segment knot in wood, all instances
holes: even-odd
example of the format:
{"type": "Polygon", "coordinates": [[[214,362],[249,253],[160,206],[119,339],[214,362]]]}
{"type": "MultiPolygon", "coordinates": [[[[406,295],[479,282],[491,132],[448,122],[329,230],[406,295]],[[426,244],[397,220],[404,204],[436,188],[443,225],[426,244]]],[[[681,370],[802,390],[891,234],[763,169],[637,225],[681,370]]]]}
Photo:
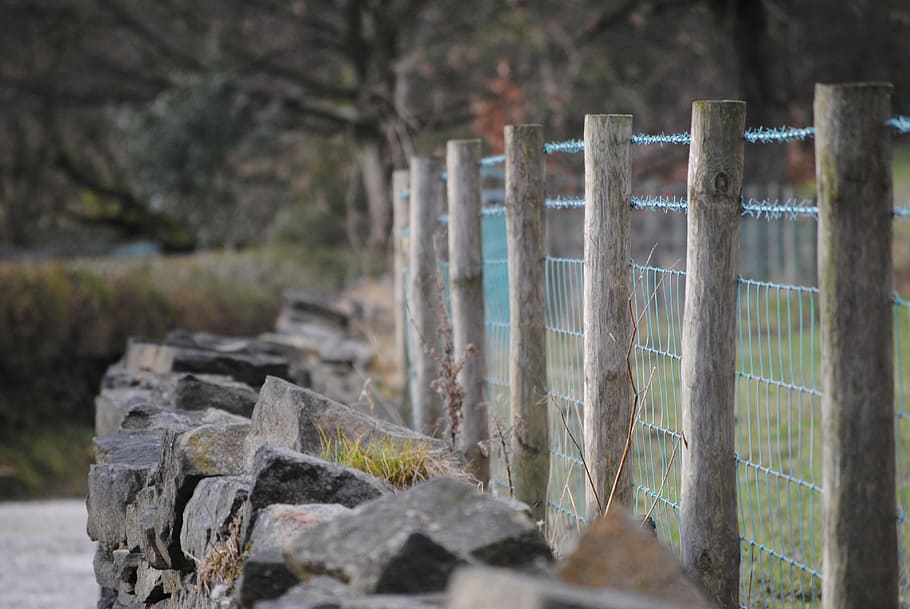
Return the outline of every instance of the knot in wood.
{"type": "Polygon", "coordinates": [[[716,174],[713,182],[714,192],[717,193],[726,194],[729,188],[730,181],[729,177],[725,172],[721,171],[716,174]]]}

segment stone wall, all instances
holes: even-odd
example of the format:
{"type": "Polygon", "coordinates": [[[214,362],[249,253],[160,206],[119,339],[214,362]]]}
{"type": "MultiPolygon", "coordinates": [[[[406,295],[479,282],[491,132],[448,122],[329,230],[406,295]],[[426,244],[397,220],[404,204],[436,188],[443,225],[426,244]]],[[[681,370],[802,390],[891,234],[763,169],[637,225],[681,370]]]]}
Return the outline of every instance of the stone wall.
{"type": "MultiPolygon", "coordinates": [[[[481,492],[459,468],[459,458],[440,441],[376,418],[302,385],[342,386],[326,380],[340,364],[367,357],[361,344],[347,338],[347,314],[325,303],[285,312],[277,339],[250,340],[175,333],[163,341],[131,340],[123,361],[107,371],[96,404],[95,464],[89,472],[88,535],[98,543],[94,566],[101,593],[98,608],[180,609],[218,607],[270,609],[337,608],[388,609],[508,607],[635,607],[706,606],[658,541],[621,514],[609,522],[632,535],[622,546],[657,548],[646,566],[679,587],[670,595],[648,598],[628,593],[652,593],[644,578],[604,578],[577,565],[595,563],[578,555],[555,567],[552,550],[523,503],[481,492]],[[405,486],[323,458],[332,439],[347,438],[391,452],[424,451],[444,466],[429,480],[405,486]]],[[[599,544],[589,541],[579,552],[599,544]]]]}

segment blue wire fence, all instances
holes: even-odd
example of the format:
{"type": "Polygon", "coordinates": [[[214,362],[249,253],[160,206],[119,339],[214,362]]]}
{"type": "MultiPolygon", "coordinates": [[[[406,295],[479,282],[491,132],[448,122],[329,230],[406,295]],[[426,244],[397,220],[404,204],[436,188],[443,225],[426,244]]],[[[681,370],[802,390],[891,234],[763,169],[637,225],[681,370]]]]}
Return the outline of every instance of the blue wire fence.
{"type": "MultiPolygon", "coordinates": [[[[822,536],[820,342],[817,287],[740,278],[738,290],[739,321],[736,372],[736,452],[741,541],[741,603],[743,607],[820,607],[822,536]]],[[[646,241],[638,250],[652,253],[630,260],[631,298],[637,331],[631,364],[641,398],[633,435],[632,469],[636,513],[653,517],[660,539],[678,549],[681,463],[680,367],[685,275],[683,265],[655,265],[653,243],[646,241]]],[[[551,255],[546,258],[546,316],[551,457],[548,496],[548,530],[555,548],[566,549],[582,530],[586,479],[583,467],[583,259],[551,255]]],[[[508,492],[510,473],[507,465],[510,430],[509,395],[509,328],[508,259],[502,189],[485,188],[482,221],[489,408],[491,424],[491,481],[495,491],[508,492]]],[[[898,505],[902,607],[910,602],[910,422],[910,301],[895,297],[895,398],[898,505]]],[[[749,198],[743,200],[743,248],[746,253],[757,222],[785,222],[794,226],[817,219],[818,210],[812,199],[749,198]]],[[[630,203],[637,214],[655,210],[686,215],[684,196],[635,195],[630,203]]],[[[744,138],[751,143],[781,143],[814,137],[813,128],[748,129],[744,138]]],[[[689,144],[688,133],[633,136],[632,143],[642,145],[689,144]]],[[[583,210],[585,200],[571,196],[549,198],[545,205],[556,214],[583,210]]],[[[546,144],[546,153],[577,153],[584,150],[581,140],[546,144]]],[[[501,179],[503,174],[489,173],[506,159],[496,155],[480,162],[486,178],[501,179]]],[[[815,260],[814,242],[806,237],[810,249],[771,253],[815,260]]],[[[897,133],[910,133],[910,118],[900,115],[887,123],[897,133]]],[[[910,216],[910,206],[897,206],[894,213],[897,219],[910,216]]]]}

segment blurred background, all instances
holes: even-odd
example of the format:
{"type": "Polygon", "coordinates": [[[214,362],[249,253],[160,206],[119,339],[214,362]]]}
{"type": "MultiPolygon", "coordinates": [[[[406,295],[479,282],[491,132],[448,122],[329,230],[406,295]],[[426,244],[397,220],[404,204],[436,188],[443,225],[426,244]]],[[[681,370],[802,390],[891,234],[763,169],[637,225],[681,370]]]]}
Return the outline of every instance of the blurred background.
{"type": "MultiPolygon", "coordinates": [[[[122,355],[128,335],[161,336],[173,328],[244,335],[272,328],[284,287],[305,287],[333,291],[358,287],[389,308],[392,301],[388,268],[391,219],[390,174],[412,155],[439,152],[448,137],[480,137],[488,154],[500,152],[505,123],[542,122],[549,140],[581,137],[584,113],[632,112],[637,132],[687,131],[692,100],[730,97],[748,102],[748,126],[810,125],[814,82],[885,79],[894,83],[894,112],[910,113],[910,5],[904,0],[450,0],[0,0],[0,498],[83,495],[86,468],[91,459],[93,397],[104,369],[122,355]]],[[[813,193],[812,141],[749,149],[745,181],[813,193]]],[[[687,149],[669,146],[636,149],[635,179],[657,183],[656,192],[672,192],[685,182],[687,149]]],[[[574,157],[547,165],[564,194],[582,189],[580,158],[574,157]]],[[[910,148],[895,149],[895,196],[910,204],[910,148]]],[[[897,239],[897,288],[910,286],[910,239],[897,239]]]]}

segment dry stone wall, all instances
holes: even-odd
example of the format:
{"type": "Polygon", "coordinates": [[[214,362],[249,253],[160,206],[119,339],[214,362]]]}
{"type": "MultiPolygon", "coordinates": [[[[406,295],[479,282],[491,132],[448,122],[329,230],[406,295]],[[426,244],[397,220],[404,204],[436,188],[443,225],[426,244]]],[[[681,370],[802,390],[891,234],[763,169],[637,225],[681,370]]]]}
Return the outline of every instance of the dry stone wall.
{"type": "Polygon", "coordinates": [[[279,325],[286,330],[307,326],[303,338],[286,337],[282,341],[230,339],[208,335],[173,334],[163,341],[131,340],[123,361],[109,369],[96,402],[95,464],[90,469],[87,534],[98,543],[94,566],[101,592],[98,609],[178,609],[201,608],[276,609],[414,609],[493,606],[491,599],[509,598],[509,587],[521,588],[520,603],[496,603],[496,607],[575,607],[592,609],[673,606],[639,596],[591,591],[560,580],[551,549],[525,504],[484,493],[457,471],[402,489],[369,474],[322,458],[326,438],[344,437],[406,451],[419,444],[457,465],[459,458],[440,441],[374,417],[304,386],[319,383],[319,371],[337,374],[338,359],[366,356],[341,334],[349,331],[348,313],[321,300],[304,307],[305,294],[296,292],[279,325]],[[312,352],[303,357],[290,351],[317,337],[336,336],[323,350],[332,355],[331,366],[312,366],[312,352]]]}

